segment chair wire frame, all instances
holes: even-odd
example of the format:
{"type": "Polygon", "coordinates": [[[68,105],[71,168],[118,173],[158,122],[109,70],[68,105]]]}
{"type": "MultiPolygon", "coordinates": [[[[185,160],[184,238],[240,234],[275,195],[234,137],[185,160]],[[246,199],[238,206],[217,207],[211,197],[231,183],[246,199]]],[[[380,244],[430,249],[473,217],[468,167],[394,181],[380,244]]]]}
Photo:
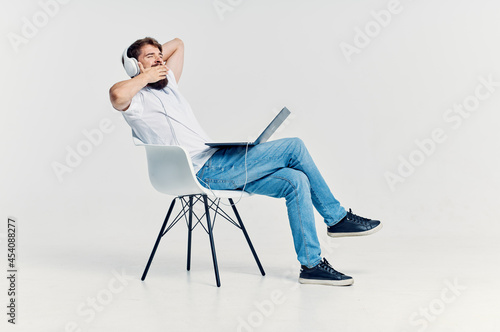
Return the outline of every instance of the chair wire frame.
{"type": "Polygon", "coordinates": [[[227,214],[220,206],[221,198],[217,197],[213,199],[204,194],[194,194],[192,195],[184,195],[174,198],[171,203],[168,211],[144,271],[141,280],[145,280],[149,269],[161,239],[167,232],[181,220],[184,219],[188,229],[187,267],[188,272],[190,270],[191,258],[191,244],[192,232],[199,224],[209,236],[216,281],[217,286],[220,287],[220,279],[213,235],[213,229],[218,216],[225,219],[242,231],[263,277],[265,272],[262,266],[244,225],[232,199],[228,198],[229,202],[237,221],[227,214]],[[169,223],[169,219],[177,199],[181,204],[181,208],[175,217],[169,223]],[[205,208],[204,213],[199,216],[192,208],[199,202],[203,202],[205,208]],[[211,216],[210,211],[213,211],[213,221],[211,221],[211,216]],[[193,226],[193,216],[196,220],[193,226]],[[206,221],[206,227],[203,221],[204,218],[206,221]]]}

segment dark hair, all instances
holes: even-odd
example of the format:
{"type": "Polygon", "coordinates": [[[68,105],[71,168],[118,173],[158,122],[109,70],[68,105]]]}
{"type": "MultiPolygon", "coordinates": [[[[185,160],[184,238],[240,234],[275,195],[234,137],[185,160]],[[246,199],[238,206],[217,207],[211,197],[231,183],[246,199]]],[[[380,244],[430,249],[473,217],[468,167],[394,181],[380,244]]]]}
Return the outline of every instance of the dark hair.
{"type": "Polygon", "coordinates": [[[162,45],[155,39],[151,37],[145,37],[145,38],[137,40],[130,46],[129,47],[127,51],[127,55],[128,57],[132,57],[138,60],[139,54],[140,56],[141,48],[145,45],[151,45],[157,47],[162,53],[162,45]]]}

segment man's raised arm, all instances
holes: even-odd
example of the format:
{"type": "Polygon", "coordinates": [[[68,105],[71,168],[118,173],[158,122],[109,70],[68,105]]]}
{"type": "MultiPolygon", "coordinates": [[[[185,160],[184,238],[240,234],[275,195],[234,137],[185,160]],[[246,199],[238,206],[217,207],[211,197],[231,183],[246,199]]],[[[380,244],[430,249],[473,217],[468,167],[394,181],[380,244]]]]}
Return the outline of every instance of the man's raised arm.
{"type": "Polygon", "coordinates": [[[165,61],[168,68],[172,70],[177,82],[179,82],[182,73],[184,61],[184,44],[182,40],[178,38],[174,38],[174,39],[162,45],[163,61],[165,61]]]}

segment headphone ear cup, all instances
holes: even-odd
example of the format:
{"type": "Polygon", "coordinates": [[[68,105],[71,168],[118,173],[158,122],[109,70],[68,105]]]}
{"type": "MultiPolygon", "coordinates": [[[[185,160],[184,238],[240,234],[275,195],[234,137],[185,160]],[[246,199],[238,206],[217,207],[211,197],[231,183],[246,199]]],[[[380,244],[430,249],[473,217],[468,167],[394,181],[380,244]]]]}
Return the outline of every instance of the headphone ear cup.
{"type": "Polygon", "coordinates": [[[126,72],[132,78],[136,76],[140,73],[140,69],[138,65],[138,61],[134,58],[128,58],[127,53],[128,47],[124,52],[122,56],[123,65],[126,72]]]}

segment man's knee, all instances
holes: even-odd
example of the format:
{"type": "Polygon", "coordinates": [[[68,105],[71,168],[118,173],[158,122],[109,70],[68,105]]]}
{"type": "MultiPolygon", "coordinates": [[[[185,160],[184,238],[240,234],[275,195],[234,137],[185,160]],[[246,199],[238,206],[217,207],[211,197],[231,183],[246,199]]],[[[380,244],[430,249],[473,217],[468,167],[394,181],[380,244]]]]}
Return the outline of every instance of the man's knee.
{"type": "Polygon", "coordinates": [[[295,147],[301,147],[299,148],[305,147],[305,145],[301,138],[295,137],[291,137],[293,138],[287,138],[289,144],[295,147]]]}
{"type": "Polygon", "coordinates": [[[284,168],[279,171],[279,174],[275,174],[275,176],[280,178],[284,181],[283,186],[286,192],[291,193],[292,191],[298,194],[310,193],[310,183],[308,178],[306,174],[299,170],[291,168],[284,168]]]}
{"type": "Polygon", "coordinates": [[[302,158],[305,154],[308,154],[308,151],[306,147],[304,142],[299,138],[298,137],[295,137],[291,138],[287,138],[287,149],[289,152],[291,157],[298,160],[302,158]]]}

